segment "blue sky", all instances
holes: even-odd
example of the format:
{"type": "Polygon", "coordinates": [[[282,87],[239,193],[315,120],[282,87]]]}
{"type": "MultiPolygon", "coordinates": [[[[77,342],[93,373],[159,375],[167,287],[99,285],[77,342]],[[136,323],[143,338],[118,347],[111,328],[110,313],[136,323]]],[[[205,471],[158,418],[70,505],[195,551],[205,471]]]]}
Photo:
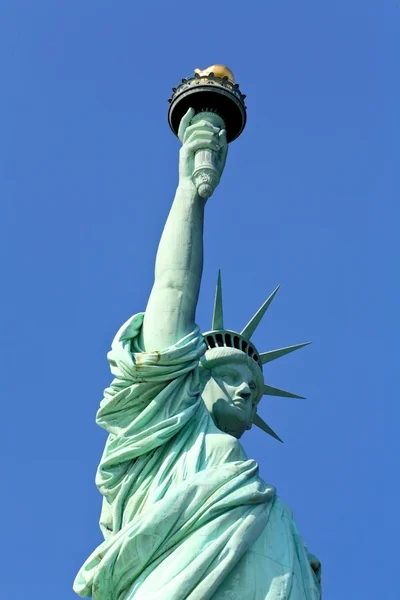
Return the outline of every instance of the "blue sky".
{"type": "Polygon", "coordinates": [[[261,351],[312,339],[313,345],[268,366],[266,382],[307,396],[307,400],[265,399],[259,412],[286,442],[282,445],[254,429],[242,439],[247,452],[259,462],[261,474],[293,509],[302,535],[323,564],[324,600],[394,598],[397,594],[399,433],[398,370],[399,302],[398,179],[395,175],[399,133],[398,34],[400,3],[388,0],[306,0],[193,3],[186,2],[22,1],[0,3],[0,50],[2,89],[0,96],[1,254],[3,258],[2,339],[2,536],[0,597],[9,599],[73,600],[72,583],[79,566],[101,540],[98,524],[101,498],[93,482],[106,434],[93,421],[103,390],[111,380],[105,356],[114,333],[130,315],[144,309],[151,286],[156,247],[177,183],[178,142],[169,129],[166,116],[171,88],[194,68],[220,62],[230,66],[247,97],[248,123],[242,136],[231,145],[222,183],[206,209],[205,268],[197,321],[204,331],[209,329],[217,270],[222,269],[227,327],[241,328],[279,282],[282,286],[254,340],[261,351]]]}

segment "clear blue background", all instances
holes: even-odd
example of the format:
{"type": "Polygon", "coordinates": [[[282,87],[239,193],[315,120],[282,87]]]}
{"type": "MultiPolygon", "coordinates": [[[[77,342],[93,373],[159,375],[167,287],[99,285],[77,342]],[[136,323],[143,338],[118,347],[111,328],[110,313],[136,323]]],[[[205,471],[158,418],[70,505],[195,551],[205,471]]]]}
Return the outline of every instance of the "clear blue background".
{"type": "Polygon", "coordinates": [[[170,89],[194,68],[220,62],[230,65],[248,100],[248,124],[240,139],[232,144],[222,183],[206,209],[205,270],[197,319],[203,330],[209,329],[217,268],[222,268],[227,326],[240,329],[278,282],[282,286],[254,340],[261,351],[312,339],[314,345],[268,366],[266,381],[307,396],[307,400],[265,399],[259,412],[285,440],[284,446],[253,429],[242,441],[249,455],[259,461],[261,473],[294,511],[302,535],[324,566],[324,600],[396,598],[400,527],[398,522],[399,434],[398,362],[399,304],[398,184],[394,171],[398,156],[398,104],[399,1],[383,0],[320,0],[183,2],[3,0],[0,5],[0,122],[2,305],[1,566],[0,597],[6,599],[73,600],[72,581],[80,565],[101,540],[97,524],[101,498],[93,482],[106,434],[94,424],[95,412],[110,377],[105,356],[115,331],[131,314],[144,309],[151,286],[156,246],[176,187],[178,144],[166,121],[170,89]]]}

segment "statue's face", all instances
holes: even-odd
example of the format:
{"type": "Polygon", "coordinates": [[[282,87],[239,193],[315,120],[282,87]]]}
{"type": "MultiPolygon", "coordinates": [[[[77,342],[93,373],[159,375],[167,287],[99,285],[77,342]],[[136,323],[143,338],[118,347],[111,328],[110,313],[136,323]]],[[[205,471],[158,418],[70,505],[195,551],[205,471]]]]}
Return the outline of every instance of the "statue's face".
{"type": "Polygon", "coordinates": [[[239,439],[252,422],[256,411],[257,393],[257,388],[253,373],[245,363],[227,362],[216,366],[210,371],[210,376],[203,390],[202,397],[205,404],[211,415],[216,426],[221,430],[239,439]]]}

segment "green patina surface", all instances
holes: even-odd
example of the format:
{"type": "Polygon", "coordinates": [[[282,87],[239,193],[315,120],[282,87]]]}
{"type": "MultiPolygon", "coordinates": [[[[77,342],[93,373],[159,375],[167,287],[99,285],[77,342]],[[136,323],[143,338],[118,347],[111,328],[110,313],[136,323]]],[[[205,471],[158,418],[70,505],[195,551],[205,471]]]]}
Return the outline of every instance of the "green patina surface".
{"type": "Polygon", "coordinates": [[[133,316],[117,333],[108,356],[114,380],[106,390],[97,415],[97,423],[108,431],[109,435],[95,480],[104,500],[100,523],[105,540],[84,563],[75,580],[74,589],[79,595],[100,600],[184,599],[315,600],[320,598],[320,564],[309,552],[297,530],[291,511],[277,496],[274,488],[259,477],[257,463],[247,457],[239,441],[242,434],[254,424],[276,437],[275,433],[257,416],[257,405],[264,394],[296,396],[264,384],[262,365],[299,348],[304,344],[260,354],[249,340],[275,294],[270,297],[240,334],[223,329],[221,280],[218,284],[212,331],[203,336],[194,322],[203,268],[203,228],[206,200],[198,192],[200,183],[196,179],[200,152],[213,151],[213,168],[218,169],[217,182],[224,168],[228,148],[223,125],[205,116],[194,121],[191,110],[182,120],[179,135],[182,142],[179,163],[179,184],[162,236],[157,254],[154,285],[145,312],[133,316]]]}

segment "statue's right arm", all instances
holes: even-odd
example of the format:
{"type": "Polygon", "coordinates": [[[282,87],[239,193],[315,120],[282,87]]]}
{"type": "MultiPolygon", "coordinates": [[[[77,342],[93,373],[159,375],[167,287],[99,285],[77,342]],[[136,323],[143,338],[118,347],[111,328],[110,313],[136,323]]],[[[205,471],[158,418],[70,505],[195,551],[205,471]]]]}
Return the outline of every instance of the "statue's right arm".
{"type": "Polygon", "coordinates": [[[180,151],[179,166],[179,184],[159,245],[156,259],[154,284],[147,304],[140,343],[146,352],[165,349],[192,331],[195,323],[195,314],[200,288],[203,265],[203,232],[205,200],[198,195],[192,180],[195,151],[206,148],[218,152],[221,174],[224,166],[227,150],[226,133],[203,120],[196,125],[190,125],[194,112],[191,108],[181,121],[178,135],[183,144],[180,151]]]}

